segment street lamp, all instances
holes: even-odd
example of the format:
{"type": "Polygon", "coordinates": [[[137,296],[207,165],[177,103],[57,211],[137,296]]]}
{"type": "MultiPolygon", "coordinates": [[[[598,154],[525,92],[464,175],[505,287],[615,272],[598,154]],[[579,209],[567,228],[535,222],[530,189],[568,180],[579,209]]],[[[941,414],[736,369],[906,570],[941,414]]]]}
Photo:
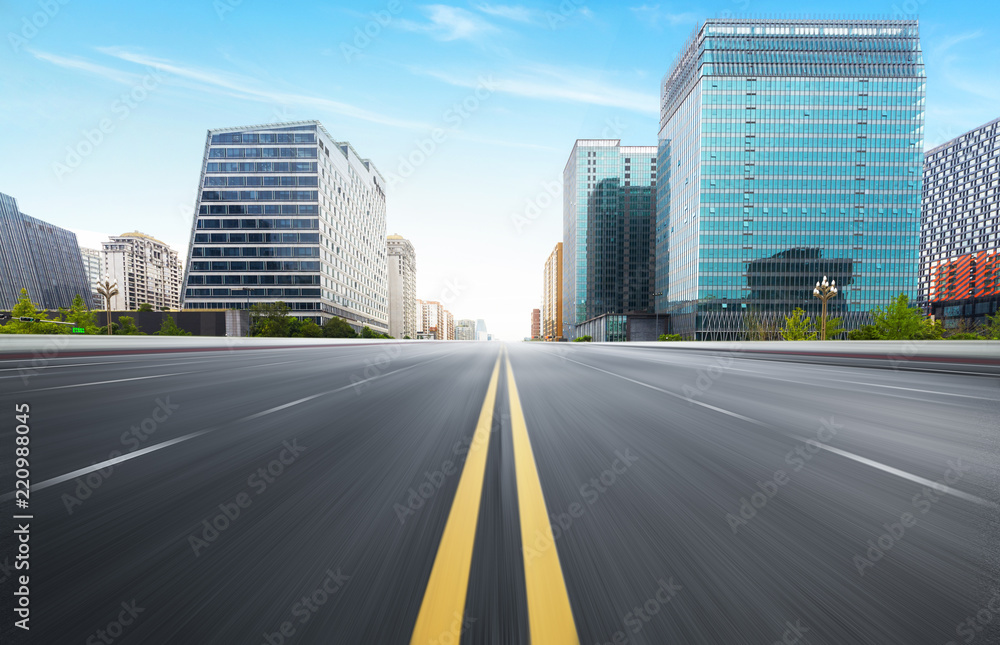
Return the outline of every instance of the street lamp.
{"type": "Polygon", "coordinates": [[[813,292],[813,295],[821,300],[822,304],[821,340],[826,340],[827,310],[827,301],[837,295],[838,291],[835,285],[835,280],[828,282],[826,276],[824,276],[822,282],[817,282],[813,292]]]}
{"type": "Polygon", "coordinates": [[[658,309],[656,301],[655,302],[656,297],[662,296],[664,292],[656,292],[652,294],[654,299],[653,304],[655,315],[655,336],[658,341],[660,334],[658,323],[658,309]]]}

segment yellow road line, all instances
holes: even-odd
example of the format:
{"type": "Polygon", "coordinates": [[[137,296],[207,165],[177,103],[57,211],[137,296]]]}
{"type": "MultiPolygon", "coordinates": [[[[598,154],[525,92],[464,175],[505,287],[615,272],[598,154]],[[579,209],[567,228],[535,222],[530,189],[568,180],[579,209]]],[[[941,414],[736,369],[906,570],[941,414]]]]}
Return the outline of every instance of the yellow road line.
{"type": "Polygon", "coordinates": [[[463,622],[466,598],[491,432],[501,357],[498,355],[481,412],[439,546],[411,640],[411,645],[425,645],[438,642],[446,635],[451,635],[457,644],[463,622]]]}
{"type": "Polygon", "coordinates": [[[507,385],[510,409],[520,524],[523,551],[530,639],[532,645],[577,645],[579,641],[541,486],[509,358],[506,362],[507,385]]]}

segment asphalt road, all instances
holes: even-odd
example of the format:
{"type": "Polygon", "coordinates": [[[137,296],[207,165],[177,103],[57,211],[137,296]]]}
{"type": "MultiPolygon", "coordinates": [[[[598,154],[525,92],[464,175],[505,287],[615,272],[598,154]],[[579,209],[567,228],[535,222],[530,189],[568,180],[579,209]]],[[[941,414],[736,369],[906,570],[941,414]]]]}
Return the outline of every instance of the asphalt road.
{"type": "Polygon", "coordinates": [[[235,643],[239,644],[526,643],[740,643],[927,644],[1000,643],[1000,371],[987,363],[927,362],[763,356],[732,348],[717,351],[592,345],[417,342],[138,354],[54,354],[23,370],[23,360],[0,360],[0,482],[2,527],[0,562],[4,643],[235,643]],[[31,496],[26,511],[14,507],[15,404],[29,403],[31,496]],[[30,632],[15,628],[10,604],[24,574],[29,573],[30,632]],[[17,513],[29,513],[29,570],[17,570],[17,513]]]}

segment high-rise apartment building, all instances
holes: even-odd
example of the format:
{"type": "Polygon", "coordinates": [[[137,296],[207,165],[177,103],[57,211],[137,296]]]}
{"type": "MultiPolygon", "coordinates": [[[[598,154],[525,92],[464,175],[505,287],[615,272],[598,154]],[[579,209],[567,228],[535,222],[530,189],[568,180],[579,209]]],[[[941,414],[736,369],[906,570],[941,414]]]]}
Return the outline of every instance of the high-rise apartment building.
{"type": "Polygon", "coordinates": [[[541,337],[541,315],[539,307],[532,310],[531,317],[531,339],[537,339],[541,337]]]}
{"type": "Polygon", "coordinates": [[[96,285],[100,283],[104,276],[104,255],[102,250],[80,247],[81,257],[87,279],[91,286],[94,302],[100,306],[102,301],[98,296],[96,290],[96,285]]]}
{"type": "Polygon", "coordinates": [[[577,140],[564,169],[563,290],[563,318],[571,328],[604,313],[651,312],[654,266],[653,229],[656,211],[655,197],[657,150],[655,146],[621,146],[619,140],[577,140]]]}
{"type": "Polygon", "coordinates": [[[797,306],[817,316],[819,304],[812,296],[813,285],[825,275],[836,280],[841,294],[830,302],[831,316],[843,316],[846,329],[867,323],[869,310],[901,292],[916,296],[923,137],[925,76],[916,20],[809,20],[711,19],[692,36],[661,84],[656,241],[657,310],[670,315],[672,331],[700,339],[741,339],[751,320],[767,320],[777,325],[797,306]]]}
{"type": "Polygon", "coordinates": [[[563,243],[559,241],[544,264],[543,289],[543,296],[541,314],[542,337],[548,340],[555,340],[564,336],[562,311],[563,301],[562,295],[563,273],[563,243]]]}
{"type": "Polygon", "coordinates": [[[400,235],[389,235],[387,241],[389,320],[389,334],[395,338],[415,338],[416,328],[416,263],[414,246],[400,235]]]}
{"type": "Polygon", "coordinates": [[[117,283],[118,294],[111,299],[112,310],[135,310],[140,304],[147,303],[157,309],[180,309],[181,268],[177,252],[160,240],[139,232],[129,232],[111,238],[102,244],[106,274],[112,282],[117,283]]]}
{"type": "Polygon", "coordinates": [[[358,328],[366,325],[376,332],[387,333],[389,316],[384,181],[370,160],[361,158],[349,143],[335,141],[318,120],[209,130],[200,180],[200,192],[193,230],[191,253],[185,278],[184,309],[245,308],[256,302],[285,301],[294,316],[322,324],[332,316],[341,316],[358,328]]]}
{"type": "Polygon", "coordinates": [[[455,320],[453,315],[449,310],[444,310],[445,324],[445,340],[455,340],[455,320]]]}
{"type": "Polygon", "coordinates": [[[476,340],[475,328],[476,326],[476,321],[472,319],[460,319],[455,322],[455,340],[476,340]]]}
{"type": "Polygon", "coordinates": [[[26,289],[31,300],[45,309],[69,308],[75,296],[80,295],[89,308],[93,306],[90,287],[85,273],[76,235],[70,231],[26,215],[20,211],[14,197],[0,193],[0,308],[9,310],[19,301],[21,288],[26,289]]]}
{"type": "Polygon", "coordinates": [[[946,327],[954,329],[963,318],[969,327],[985,322],[985,315],[994,313],[1000,305],[1000,170],[1000,119],[996,119],[926,152],[924,162],[921,243],[920,295],[946,327]]]}
{"type": "Polygon", "coordinates": [[[443,305],[437,301],[426,301],[417,299],[418,324],[417,333],[419,337],[431,337],[437,340],[454,340],[454,319],[451,313],[444,309],[443,305]]]}

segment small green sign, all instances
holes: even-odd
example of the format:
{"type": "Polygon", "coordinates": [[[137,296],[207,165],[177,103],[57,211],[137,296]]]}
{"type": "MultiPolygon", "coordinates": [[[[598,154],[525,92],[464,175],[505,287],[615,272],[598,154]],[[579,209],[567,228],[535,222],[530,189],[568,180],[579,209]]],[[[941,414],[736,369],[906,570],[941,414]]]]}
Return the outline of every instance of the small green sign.
{"type": "Polygon", "coordinates": [[[72,333],[85,333],[85,328],[75,327],[72,328],[72,333]]]}

